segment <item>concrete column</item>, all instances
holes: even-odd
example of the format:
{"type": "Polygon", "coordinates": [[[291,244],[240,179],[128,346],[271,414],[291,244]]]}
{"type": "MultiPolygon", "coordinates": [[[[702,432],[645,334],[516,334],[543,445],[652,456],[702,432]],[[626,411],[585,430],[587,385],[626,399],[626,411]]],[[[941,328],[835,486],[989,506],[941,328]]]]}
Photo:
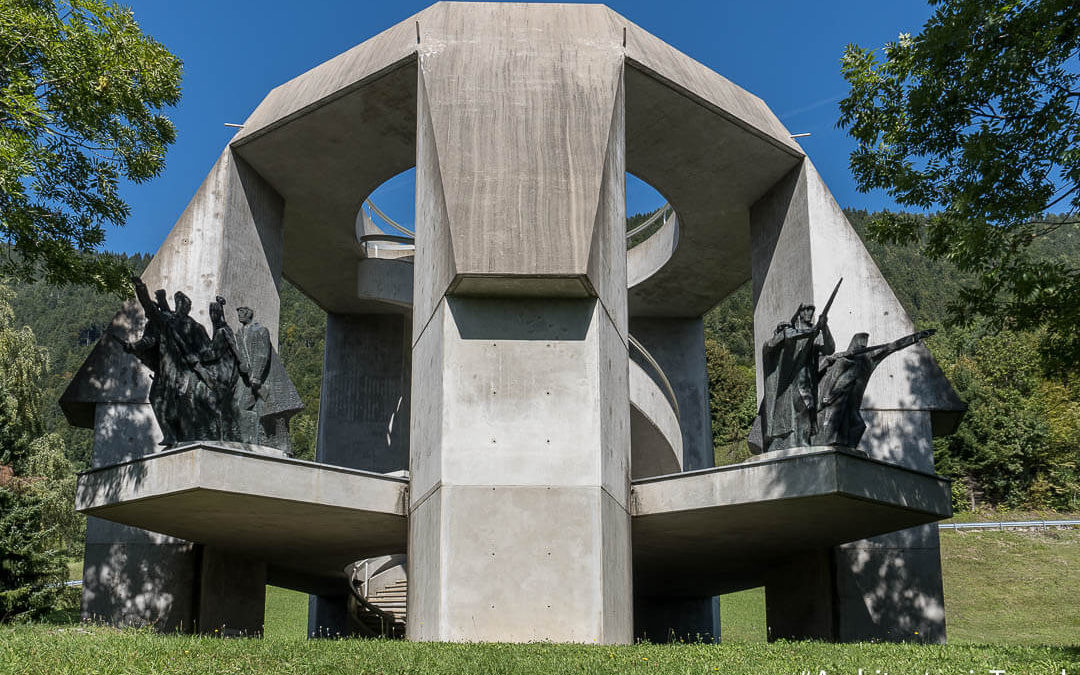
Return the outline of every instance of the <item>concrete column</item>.
{"type": "Polygon", "coordinates": [[[384,473],[408,469],[409,427],[410,348],[411,324],[407,316],[394,314],[348,315],[330,313],[327,317],[323,379],[316,458],[318,462],[384,473]]]}
{"type": "Polygon", "coordinates": [[[495,4],[474,7],[467,36],[451,23],[421,30],[436,48],[420,47],[417,150],[417,238],[413,357],[409,558],[409,639],[451,641],[536,641],[622,643],[632,640],[629,492],[629,405],[626,330],[625,173],[621,43],[605,28],[603,7],[570,14],[559,5],[530,6],[528,21],[515,20],[512,7],[495,4]],[[582,37],[571,51],[564,44],[578,33],[582,37]]]}
{"type": "Polygon", "coordinates": [[[836,641],[840,639],[837,630],[838,611],[835,568],[832,549],[820,549],[805,552],[789,560],[779,563],[766,576],[766,610],[768,639],[836,641]]]}
{"type": "MultiPolygon", "coordinates": [[[[216,294],[224,295],[232,308],[244,305],[254,308],[257,320],[269,329],[276,344],[278,330],[283,201],[274,189],[228,148],[223,153],[141,277],[151,289],[164,288],[171,294],[182,290],[193,300],[192,316],[209,327],[208,306],[216,294]]],[[[161,630],[190,629],[195,616],[198,593],[196,547],[191,543],[89,518],[84,575],[83,613],[118,623],[151,623],[161,630]]],[[[118,341],[107,337],[98,343],[61,398],[61,406],[71,424],[95,428],[93,466],[103,466],[158,451],[161,435],[147,401],[150,376],[133,356],[123,353],[118,341]]],[[[145,318],[133,300],[116,315],[107,333],[132,340],[140,335],[145,318]]],[[[226,315],[237,328],[235,311],[227,310],[226,315]]]]}
{"type": "MultiPolygon", "coordinates": [[[[756,344],[764,344],[778,323],[789,320],[800,303],[812,303],[822,308],[838,278],[844,278],[828,319],[839,350],[845,349],[854,332],[869,331],[871,343],[886,342],[915,331],[914,326],[810,162],[805,160],[751,208],[751,223],[756,344]]],[[[776,573],[767,588],[769,619],[775,637],[816,637],[846,641],[870,639],[944,642],[944,607],[936,526],[929,525],[810,554],[816,564],[792,568],[791,573],[776,573]],[[791,613],[781,607],[813,607],[813,611],[791,613]],[[831,623],[821,619],[826,602],[831,623]],[[832,638],[825,638],[824,624],[828,623],[832,638]]],[[[870,457],[933,473],[932,433],[947,426],[937,420],[956,420],[963,406],[925,347],[918,345],[888,357],[871,377],[863,402],[863,415],[868,427],[860,446],[870,457]]],[[[760,359],[757,390],[761,393],[760,359]]]]}
{"type": "Polygon", "coordinates": [[[199,565],[197,630],[204,634],[225,637],[257,637],[262,635],[263,631],[266,589],[267,566],[265,562],[253,560],[211,546],[202,546],[199,565]]]}
{"type": "MultiPolygon", "coordinates": [[[[674,390],[679,409],[683,448],[683,471],[713,467],[714,459],[705,353],[703,319],[699,318],[632,318],[629,323],[630,332],[649,352],[660,365],[674,390]]],[[[635,358],[633,350],[630,355],[635,358]]]]}
{"type": "MultiPolygon", "coordinates": [[[[384,473],[408,469],[409,458],[411,323],[407,315],[391,314],[351,315],[328,313],[316,461],[323,463],[384,473]]],[[[349,634],[346,596],[313,596],[309,597],[309,637],[331,637],[349,634]]]]}
{"type": "MultiPolygon", "coordinates": [[[[630,332],[649,352],[660,365],[673,388],[678,405],[683,448],[683,471],[713,467],[714,462],[704,340],[703,318],[632,318],[629,323],[630,332]]],[[[711,640],[719,641],[721,630],[719,598],[658,598],[641,596],[641,589],[635,589],[635,637],[653,642],[711,640]]],[[[631,358],[639,358],[632,349],[631,358]]]]}

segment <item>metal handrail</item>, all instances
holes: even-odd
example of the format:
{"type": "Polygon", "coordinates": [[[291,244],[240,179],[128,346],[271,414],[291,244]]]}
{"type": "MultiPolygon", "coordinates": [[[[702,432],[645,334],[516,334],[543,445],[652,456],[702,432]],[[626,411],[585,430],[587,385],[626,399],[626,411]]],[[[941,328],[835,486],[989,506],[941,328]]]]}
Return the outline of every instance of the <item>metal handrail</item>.
{"type": "Polygon", "coordinates": [[[658,375],[666,393],[677,419],[681,422],[681,418],[676,396],[673,388],[660,365],[642,344],[633,336],[628,334],[628,340],[630,345],[639,352],[654,371],[658,375]]]}
{"type": "Polygon", "coordinates": [[[372,211],[393,228],[411,238],[415,238],[415,232],[402,225],[399,224],[384,213],[369,199],[366,199],[363,204],[371,209],[372,211]]]}
{"type": "Polygon", "coordinates": [[[629,239],[650,226],[662,215],[664,215],[670,208],[670,203],[665,203],[644,221],[633,229],[627,232],[626,238],[629,239]]]}
{"type": "Polygon", "coordinates": [[[1080,527],[1080,520],[1036,520],[1034,521],[1014,521],[958,523],[939,524],[939,529],[950,529],[957,530],[964,529],[997,530],[1028,528],[1073,527],[1080,527]]]}

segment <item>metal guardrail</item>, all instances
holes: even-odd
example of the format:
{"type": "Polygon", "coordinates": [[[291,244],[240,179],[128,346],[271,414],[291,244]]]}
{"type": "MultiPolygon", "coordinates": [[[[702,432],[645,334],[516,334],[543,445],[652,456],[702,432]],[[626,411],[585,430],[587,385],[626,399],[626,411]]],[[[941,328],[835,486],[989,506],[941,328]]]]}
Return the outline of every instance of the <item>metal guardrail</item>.
{"type": "Polygon", "coordinates": [[[668,203],[666,203],[658,209],[643,222],[626,233],[626,239],[628,240],[650,226],[659,218],[668,212],[673,211],[668,203]]]}
{"type": "Polygon", "coordinates": [[[628,333],[628,339],[632,348],[638,351],[653,370],[658,376],[678,421],[682,421],[675,393],[673,388],[660,365],[638,340],[628,333]]]}
{"type": "Polygon", "coordinates": [[[369,199],[364,201],[364,205],[371,209],[377,216],[393,228],[411,239],[415,238],[415,232],[402,225],[399,224],[384,213],[369,199]]]}
{"type": "Polygon", "coordinates": [[[1080,527],[1080,520],[1037,520],[1033,521],[1014,521],[959,523],[939,524],[939,530],[959,530],[964,529],[987,530],[1029,529],[1033,528],[1046,529],[1053,528],[1080,527]]]}

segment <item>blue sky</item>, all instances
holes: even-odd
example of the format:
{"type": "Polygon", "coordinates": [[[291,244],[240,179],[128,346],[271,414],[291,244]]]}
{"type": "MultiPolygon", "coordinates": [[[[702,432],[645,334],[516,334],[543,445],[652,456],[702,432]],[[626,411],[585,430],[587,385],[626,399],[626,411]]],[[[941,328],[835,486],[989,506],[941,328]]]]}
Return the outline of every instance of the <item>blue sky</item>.
{"type": "MultiPolygon", "coordinates": [[[[224,123],[242,123],[270,89],[304,72],[428,6],[430,2],[236,0],[164,2],[160,0],[128,0],[142,28],[184,61],[183,100],[169,114],[178,128],[178,140],[168,153],[165,173],[148,183],[124,186],[124,196],[133,209],[127,226],[110,231],[105,248],[119,252],[155,252],[233,133],[224,123]]],[[[921,0],[716,1],[712,2],[627,0],[607,3],[625,17],[763,99],[792,133],[812,133],[800,141],[842,207],[875,209],[893,206],[884,193],[858,194],[847,167],[852,144],[836,126],[838,101],[847,91],[838,63],[844,46],[851,41],[866,47],[880,47],[902,32],[917,33],[932,11],[921,0]]],[[[378,191],[377,204],[400,221],[411,222],[411,188],[406,180],[378,191]]],[[[630,213],[658,206],[655,193],[628,184],[630,213]]]]}

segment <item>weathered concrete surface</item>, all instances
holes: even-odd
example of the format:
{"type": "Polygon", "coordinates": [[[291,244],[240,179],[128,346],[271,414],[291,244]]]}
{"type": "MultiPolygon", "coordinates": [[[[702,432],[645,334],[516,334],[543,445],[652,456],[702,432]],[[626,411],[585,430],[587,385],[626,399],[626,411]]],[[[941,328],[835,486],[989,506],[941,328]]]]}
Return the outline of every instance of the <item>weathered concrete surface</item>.
{"type": "Polygon", "coordinates": [[[195,593],[198,561],[197,546],[190,542],[88,516],[83,575],[82,618],[118,626],[154,626],[165,632],[191,632],[194,628],[196,614],[195,593]]]}
{"type": "Polygon", "coordinates": [[[624,642],[631,640],[629,515],[627,509],[629,465],[629,414],[626,346],[597,300],[519,300],[447,298],[414,345],[413,418],[409,566],[409,637],[418,640],[534,640],[624,642]]]}
{"type": "MultiPolygon", "coordinates": [[[[677,399],[682,440],[682,469],[687,471],[712,467],[714,463],[711,420],[709,409],[708,378],[706,367],[703,320],[699,317],[690,319],[668,318],[635,318],[630,321],[629,328],[631,333],[648,351],[659,364],[671,385],[677,399]]],[[[632,359],[637,357],[632,350],[632,359]]]]}
{"type": "Polygon", "coordinates": [[[635,588],[641,593],[692,597],[717,594],[763,585],[769,567],[797,552],[829,547],[899,528],[938,520],[951,514],[949,484],[945,479],[831,449],[812,449],[801,454],[634,482],[633,493],[633,535],[635,588]]]}
{"type": "Polygon", "coordinates": [[[86,514],[212,546],[268,564],[268,582],[312,593],[340,594],[344,566],[363,557],[404,551],[406,537],[405,506],[407,480],[298,460],[277,458],[202,443],[154,454],[138,460],[88,471],[80,475],[76,507],[86,514]]]}
{"type": "Polygon", "coordinates": [[[326,336],[316,462],[382,473],[407,470],[409,449],[410,323],[407,317],[400,315],[348,315],[328,314],[326,336]]]}

